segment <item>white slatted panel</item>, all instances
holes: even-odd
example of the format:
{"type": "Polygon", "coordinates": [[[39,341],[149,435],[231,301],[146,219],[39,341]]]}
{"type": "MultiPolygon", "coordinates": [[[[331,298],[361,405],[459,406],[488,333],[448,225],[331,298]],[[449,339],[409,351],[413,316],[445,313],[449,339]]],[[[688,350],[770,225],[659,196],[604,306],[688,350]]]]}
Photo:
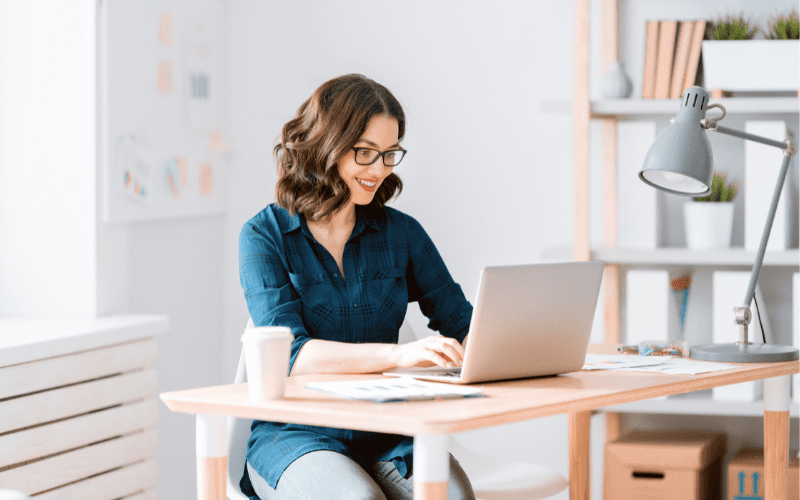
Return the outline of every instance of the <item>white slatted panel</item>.
{"type": "Polygon", "coordinates": [[[146,491],[132,496],[126,497],[122,500],[158,500],[158,495],[156,489],[151,489],[146,491]]]}
{"type": "Polygon", "coordinates": [[[156,459],[152,459],[138,463],[65,486],[36,496],[36,500],[111,500],[119,498],[123,498],[132,500],[157,499],[156,485],[158,476],[156,459]]]}
{"type": "Polygon", "coordinates": [[[0,400],[11,397],[98,378],[112,374],[132,371],[137,369],[155,367],[156,361],[156,341],[152,337],[142,340],[45,359],[0,368],[0,400]]]}
{"type": "Polygon", "coordinates": [[[63,388],[11,399],[0,401],[0,433],[81,414],[108,407],[153,396],[157,394],[157,381],[155,368],[79,384],[63,388]]]}
{"type": "Polygon", "coordinates": [[[149,430],[72,451],[32,463],[0,472],[0,483],[3,487],[22,491],[30,495],[49,490],[117,468],[150,458],[155,457],[157,449],[157,436],[155,430],[149,430]]]}
{"type": "Polygon", "coordinates": [[[65,450],[69,450],[114,437],[133,433],[138,430],[155,429],[157,417],[157,402],[153,397],[146,400],[72,418],[47,425],[39,426],[16,432],[0,435],[0,468],[37,458],[51,455],[65,450]]]}

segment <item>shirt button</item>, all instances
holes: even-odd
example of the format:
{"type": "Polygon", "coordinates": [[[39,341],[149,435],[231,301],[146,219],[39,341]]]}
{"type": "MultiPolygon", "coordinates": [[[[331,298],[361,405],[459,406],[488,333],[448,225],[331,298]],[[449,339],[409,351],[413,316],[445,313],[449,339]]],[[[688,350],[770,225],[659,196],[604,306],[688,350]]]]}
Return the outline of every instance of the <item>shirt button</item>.
{"type": "Polygon", "coordinates": [[[338,273],[335,273],[334,276],[334,278],[338,278],[338,273]]]}
{"type": "Polygon", "coordinates": [[[353,308],[357,308],[358,304],[357,306],[357,303],[353,303],[353,308]]]}

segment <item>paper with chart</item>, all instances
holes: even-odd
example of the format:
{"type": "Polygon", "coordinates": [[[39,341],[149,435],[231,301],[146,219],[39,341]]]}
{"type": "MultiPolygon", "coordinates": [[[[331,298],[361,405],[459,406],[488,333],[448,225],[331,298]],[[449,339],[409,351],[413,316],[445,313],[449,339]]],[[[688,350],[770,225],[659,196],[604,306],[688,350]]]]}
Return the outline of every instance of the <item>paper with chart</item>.
{"type": "Polygon", "coordinates": [[[480,396],[484,387],[459,386],[450,384],[436,383],[416,380],[410,377],[399,377],[364,380],[310,383],[305,387],[330,393],[341,397],[378,402],[443,399],[480,396]]]}
{"type": "Polygon", "coordinates": [[[587,354],[583,370],[613,370],[646,372],[670,374],[682,374],[691,375],[731,369],[737,366],[725,363],[699,361],[691,359],[663,356],[606,355],[587,354]]]}

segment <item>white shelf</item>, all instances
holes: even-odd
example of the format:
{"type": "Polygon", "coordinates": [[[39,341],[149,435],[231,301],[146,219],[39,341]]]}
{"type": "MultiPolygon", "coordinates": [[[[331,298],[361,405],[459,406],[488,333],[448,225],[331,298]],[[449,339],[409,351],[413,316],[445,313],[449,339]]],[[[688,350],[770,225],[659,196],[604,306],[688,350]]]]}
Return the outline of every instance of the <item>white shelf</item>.
{"type": "MultiPolygon", "coordinates": [[[[613,117],[631,117],[653,115],[676,115],[680,106],[680,99],[646,99],[630,98],[628,99],[615,99],[596,101],[591,102],[591,112],[594,118],[613,117]]],[[[788,114],[800,112],[800,100],[796,97],[766,97],[762,98],[748,97],[712,99],[710,103],[716,103],[724,106],[728,114],[788,114]]],[[[562,100],[560,101],[542,101],[540,111],[548,113],[572,113],[572,102],[562,100]]],[[[711,113],[718,113],[716,109],[711,113]]]]}
{"type": "MultiPolygon", "coordinates": [[[[710,398],[707,390],[702,393],[689,393],[662,399],[647,400],[608,407],[603,410],[608,411],[627,413],[658,414],[707,415],[743,416],[763,417],[764,411],[763,401],[746,402],[717,401],[710,398]]],[[[790,417],[800,417],[800,408],[795,400],[790,402],[790,417]]]]}
{"type": "MultiPolygon", "coordinates": [[[[684,248],[663,248],[652,250],[618,249],[610,250],[600,249],[592,252],[592,260],[599,260],[609,263],[628,265],[687,265],[710,266],[743,266],[752,267],[757,252],[740,249],[716,250],[692,250],[684,248]]],[[[768,251],[765,255],[763,266],[775,266],[800,268],[800,252],[796,249],[782,251],[768,251]]]]}
{"type": "Polygon", "coordinates": [[[44,358],[53,357],[146,337],[161,335],[169,331],[169,318],[164,315],[129,315],[104,316],[93,318],[45,318],[23,317],[0,317],[0,367],[8,366],[44,358]]]}
{"type": "MultiPolygon", "coordinates": [[[[592,102],[591,107],[592,113],[598,117],[636,115],[667,114],[676,115],[680,107],[680,99],[615,99],[592,102]]],[[[800,99],[793,97],[775,97],[773,98],[731,98],[711,99],[710,103],[722,105],[729,114],[757,113],[762,114],[775,114],[796,113],[800,112],[800,99]]],[[[718,110],[712,110],[712,113],[718,113],[718,110]]]]}

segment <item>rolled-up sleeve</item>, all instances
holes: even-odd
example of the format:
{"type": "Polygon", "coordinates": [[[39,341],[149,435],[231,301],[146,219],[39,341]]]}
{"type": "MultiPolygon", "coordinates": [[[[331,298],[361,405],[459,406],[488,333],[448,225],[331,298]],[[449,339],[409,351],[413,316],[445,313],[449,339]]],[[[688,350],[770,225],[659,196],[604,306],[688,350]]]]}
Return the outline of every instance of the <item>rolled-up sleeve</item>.
{"type": "Polygon", "coordinates": [[[473,307],[467,300],[460,286],[452,278],[444,262],[432,241],[418,221],[408,215],[408,233],[410,249],[407,277],[410,302],[418,301],[421,310],[430,320],[428,328],[462,342],[468,333],[473,307]]]}
{"type": "Polygon", "coordinates": [[[291,283],[276,244],[258,225],[249,222],[241,229],[239,241],[239,267],[240,281],[249,312],[255,326],[290,326],[294,339],[291,350],[289,374],[302,346],[311,338],[302,321],[302,304],[300,298],[291,283]]]}

